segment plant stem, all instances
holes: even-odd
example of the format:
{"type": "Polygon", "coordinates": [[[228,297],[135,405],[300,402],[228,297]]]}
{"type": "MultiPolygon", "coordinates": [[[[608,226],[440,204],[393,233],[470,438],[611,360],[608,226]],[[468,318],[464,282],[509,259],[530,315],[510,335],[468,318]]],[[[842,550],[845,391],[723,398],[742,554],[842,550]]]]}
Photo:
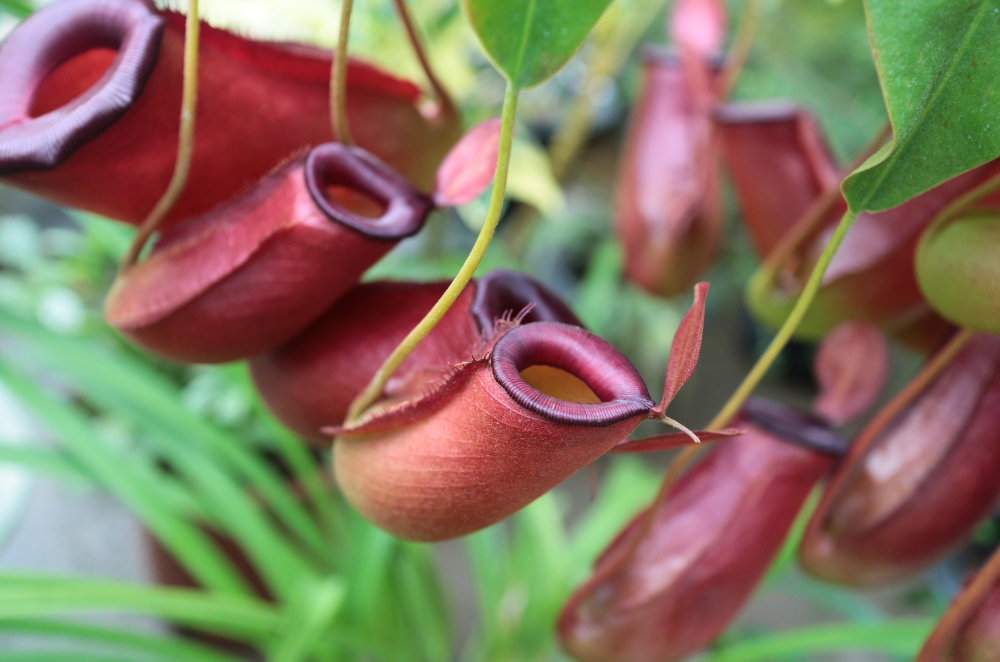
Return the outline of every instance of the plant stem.
{"type": "Polygon", "coordinates": [[[833,235],[821,254],[794,307],[778,332],[765,351],[730,398],[709,425],[707,430],[717,430],[725,426],[736,413],[758,384],[790,339],[808,310],[819,289],[824,275],[837,250],[856,219],[858,214],[848,210],[841,219],[833,235]]]}
{"type": "Polygon", "coordinates": [[[422,42],[418,34],[410,13],[404,0],[394,0],[398,15],[404,27],[411,45],[428,82],[433,90],[439,105],[438,112],[444,112],[448,109],[454,109],[454,103],[451,97],[438,78],[431,65],[422,42]]]}
{"type": "MultiPolygon", "coordinates": [[[[842,218],[814,268],[794,307],[770,344],[732,395],[708,425],[706,430],[715,431],[724,428],[734,416],[759,383],[792,336],[814,299],[826,270],[847,233],[858,215],[848,211],[842,218]]],[[[649,513],[655,512],[656,507],[662,503],[686,466],[699,454],[704,446],[695,445],[687,447],[676,456],[668,468],[649,513]]],[[[650,527],[653,519],[651,515],[645,518],[645,528],[650,527]]],[[[642,539],[641,534],[635,538],[642,539]]]]}
{"type": "Polygon", "coordinates": [[[739,79],[740,74],[753,46],[759,24],[761,4],[761,0],[747,0],[738,27],[724,64],[720,97],[724,99],[730,95],[739,79]]]}
{"type": "Polygon", "coordinates": [[[479,265],[492,238],[499,220],[505,193],[518,95],[519,89],[508,82],[503,104],[500,143],[495,176],[487,214],[479,235],[469,255],[457,275],[439,300],[421,321],[406,337],[385,361],[367,386],[352,403],[347,418],[348,423],[355,421],[372,404],[378,399],[392,374],[413,350],[437,324],[447,312],[471,279],[479,265]]]}
{"type": "Polygon", "coordinates": [[[350,129],[347,111],[346,85],[348,58],[347,53],[351,17],[353,5],[353,0],[342,0],[338,43],[335,51],[331,75],[330,103],[331,107],[333,131],[338,141],[345,145],[350,146],[354,144],[350,129]]]}
{"type": "Polygon", "coordinates": [[[139,228],[131,246],[121,262],[119,274],[134,265],[149,238],[156,230],[184,190],[190,172],[194,143],[195,116],[197,101],[197,76],[199,53],[199,35],[200,29],[198,0],[189,0],[185,31],[182,102],[181,107],[178,150],[173,174],[166,190],[139,228]]]}

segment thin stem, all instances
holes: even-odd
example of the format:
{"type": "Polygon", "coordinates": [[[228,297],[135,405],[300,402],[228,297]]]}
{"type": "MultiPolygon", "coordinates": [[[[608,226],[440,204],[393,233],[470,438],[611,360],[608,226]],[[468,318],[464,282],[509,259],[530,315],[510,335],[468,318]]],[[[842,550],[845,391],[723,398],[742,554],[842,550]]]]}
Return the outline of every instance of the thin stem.
{"type": "MultiPolygon", "coordinates": [[[[794,307],[771,343],[733,394],[705,429],[712,431],[720,430],[727,425],[759,383],[789,340],[808,310],[818,290],[825,272],[858,214],[848,211],[842,218],[814,268],[794,307]]],[[[668,468],[661,483],[658,493],[636,533],[631,536],[631,542],[620,547],[619,555],[615,557],[628,555],[648,533],[652,526],[657,512],[686,467],[693,461],[706,445],[699,444],[688,446],[676,456],[668,468]]],[[[604,567],[613,567],[615,563],[609,560],[604,567]]]]}
{"type": "Polygon", "coordinates": [[[719,430],[728,423],[759,383],[792,336],[807,312],[820,287],[824,275],[838,248],[857,217],[857,213],[846,211],[829,242],[824,249],[791,312],[768,347],[727,402],[706,429],[719,430]]]}
{"type": "Polygon", "coordinates": [[[346,85],[348,58],[347,54],[351,16],[353,5],[353,0],[342,0],[338,42],[335,52],[331,75],[330,103],[331,107],[333,131],[338,141],[349,146],[354,144],[350,128],[347,110],[346,85]]]}
{"type": "Polygon", "coordinates": [[[439,112],[454,108],[454,103],[451,97],[440,81],[431,65],[422,42],[418,34],[411,15],[404,0],[394,0],[398,15],[404,27],[411,45],[428,82],[433,90],[439,105],[439,112]]]}
{"type": "Polygon", "coordinates": [[[501,124],[500,145],[494,182],[486,218],[479,235],[469,255],[453,281],[439,300],[421,321],[406,337],[386,360],[366,387],[351,405],[347,419],[348,423],[353,422],[378,399],[392,374],[413,350],[437,324],[447,312],[469,282],[478,267],[494,233],[499,220],[505,193],[518,94],[518,89],[509,82],[504,97],[501,124]]]}
{"type": "Polygon", "coordinates": [[[200,29],[198,0],[189,0],[185,31],[182,102],[181,107],[178,151],[173,174],[165,192],[140,226],[128,251],[121,262],[119,274],[134,265],[151,235],[156,231],[185,188],[190,171],[194,144],[195,116],[197,101],[197,76],[199,53],[199,35],[200,29]]]}
{"type": "MultiPolygon", "coordinates": [[[[711,431],[719,430],[727,425],[762,379],[790,338],[807,311],[813,300],[828,266],[857,215],[848,211],[841,220],[833,236],[820,257],[796,304],[774,339],[730,398],[705,429],[711,431]]],[[[666,500],[671,490],[687,466],[695,459],[706,445],[698,444],[688,446],[676,456],[666,471],[656,497],[630,543],[621,547],[621,555],[629,554],[649,532],[659,509],[666,500]]]]}
{"type": "Polygon", "coordinates": [[[723,74],[720,88],[721,92],[721,98],[726,98],[731,94],[752,49],[759,24],[761,4],[761,0],[748,0],[741,15],[740,22],[727,56],[723,69],[723,74]]]}

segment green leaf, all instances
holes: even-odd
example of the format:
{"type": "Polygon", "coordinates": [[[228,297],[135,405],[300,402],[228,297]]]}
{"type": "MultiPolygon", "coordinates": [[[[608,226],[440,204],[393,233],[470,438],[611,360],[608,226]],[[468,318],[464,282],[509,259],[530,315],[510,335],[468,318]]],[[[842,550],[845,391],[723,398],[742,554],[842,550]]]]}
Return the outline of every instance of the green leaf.
{"type": "MultiPolygon", "coordinates": [[[[86,642],[99,645],[103,648],[141,653],[144,660],[153,659],[164,662],[174,662],[179,659],[188,662],[237,662],[237,659],[211,648],[183,639],[169,639],[145,634],[112,629],[87,624],[37,619],[13,619],[0,622],[0,633],[33,636],[50,643],[57,639],[64,639],[75,642],[86,642]]],[[[67,659],[78,660],[74,657],[67,659]]]]}
{"type": "Polygon", "coordinates": [[[235,593],[249,593],[249,587],[216,546],[201,530],[181,517],[171,508],[173,504],[162,498],[156,484],[141,479],[132,469],[127,459],[107,448],[103,440],[93,432],[90,422],[72,407],[50,397],[29,379],[0,362],[0,381],[52,432],[59,437],[76,460],[134,510],[143,522],[202,584],[222,592],[235,593]]]}
{"type": "Polygon", "coordinates": [[[0,0],[0,12],[6,13],[14,16],[18,18],[24,18],[31,14],[34,10],[33,4],[24,0],[0,0]]]}
{"type": "Polygon", "coordinates": [[[304,585],[300,595],[293,600],[286,614],[287,629],[273,645],[269,659],[273,662],[299,662],[307,657],[320,640],[327,632],[343,604],[345,591],[343,584],[338,578],[325,578],[316,582],[304,585]]]}
{"type": "Polygon", "coordinates": [[[142,662],[136,657],[93,653],[87,653],[56,651],[5,651],[4,662],[142,662]]]}
{"type": "Polygon", "coordinates": [[[705,658],[705,662],[773,662],[779,659],[844,651],[865,651],[909,658],[915,655],[935,624],[931,619],[901,619],[893,621],[874,624],[840,624],[816,626],[754,637],[729,646],[705,658]]]}
{"type": "Polygon", "coordinates": [[[869,27],[875,58],[895,138],[847,178],[842,189],[853,211],[887,209],[898,205],[948,179],[1000,156],[1000,121],[996,91],[1000,82],[1000,60],[994,56],[1000,48],[1000,0],[971,0],[958,6],[953,0],[866,0],[869,27]]]}
{"type": "Polygon", "coordinates": [[[517,88],[531,87],[540,84],[556,73],[577,51],[611,0],[464,0],[463,4],[470,22],[495,67],[517,88]]]}
{"type": "Polygon", "coordinates": [[[398,586],[401,605],[411,634],[406,642],[420,653],[419,659],[431,662],[445,662],[451,658],[451,631],[449,626],[447,606],[442,584],[434,566],[432,548],[414,543],[404,543],[400,549],[394,581],[398,586]]]}
{"type": "Polygon", "coordinates": [[[92,483],[93,479],[82,466],[65,452],[48,450],[34,447],[0,444],[0,464],[15,464],[31,471],[41,473],[84,484],[92,483]]]}
{"type": "Polygon", "coordinates": [[[147,430],[158,451],[191,480],[208,506],[220,516],[215,518],[222,528],[241,544],[272,589],[283,596],[307,570],[303,562],[256,504],[234,480],[242,474],[291,531],[298,533],[322,557],[327,547],[315,523],[275,470],[241,440],[201,420],[181,405],[176,388],[146,366],[124,355],[95,352],[92,344],[53,334],[35,325],[0,313],[0,327],[24,341],[26,351],[11,354],[10,359],[48,365],[100,408],[120,415],[147,430]]]}
{"type": "Polygon", "coordinates": [[[187,589],[146,586],[111,581],[32,576],[0,572],[0,620],[33,618],[76,611],[131,613],[160,617],[176,624],[253,643],[265,641],[279,628],[281,616],[273,606],[260,600],[187,589]]]}

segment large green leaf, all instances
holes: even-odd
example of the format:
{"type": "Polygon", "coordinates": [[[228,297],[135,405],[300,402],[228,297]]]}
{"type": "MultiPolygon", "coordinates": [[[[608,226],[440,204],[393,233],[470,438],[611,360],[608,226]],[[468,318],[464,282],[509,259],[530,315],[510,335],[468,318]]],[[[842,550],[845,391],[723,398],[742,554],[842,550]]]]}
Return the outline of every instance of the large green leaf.
{"type": "Polygon", "coordinates": [[[495,66],[516,88],[523,88],[538,85],[556,73],[577,51],[611,0],[462,0],[467,15],[485,50],[495,66]]]}
{"type": "Polygon", "coordinates": [[[1000,60],[994,56],[1000,48],[1000,0],[970,0],[956,4],[955,0],[866,0],[870,33],[879,74],[895,138],[844,181],[844,194],[854,211],[889,209],[952,177],[1000,156],[1000,100],[996,96],[1000,75],[1000,60]]]}

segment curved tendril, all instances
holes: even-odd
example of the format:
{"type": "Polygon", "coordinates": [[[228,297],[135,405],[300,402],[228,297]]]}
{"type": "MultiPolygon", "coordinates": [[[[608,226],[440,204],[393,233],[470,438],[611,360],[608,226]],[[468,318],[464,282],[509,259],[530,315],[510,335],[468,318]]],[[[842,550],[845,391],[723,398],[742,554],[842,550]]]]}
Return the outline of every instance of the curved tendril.
{"type": "Polygon", "coordinates": [[[366,409],[378,399],[392,374],[413,350],[437,324],[447,312],[469,282],[482,259],[498,224],[506,187],[518,93],[518,88],[508,82],[503,104],[500,145],[492,192],[485,221],[476,242],[455,278],[438,301],[421,321],[406,337],[385,361],[365,388],[352,403],[347,416],[347,423],[356,421],[366,409]]]}
{"type": "Polygon", "coordinates": [[[394,0],[398,15],[404,27],[411,45],[427,80],[433,91],[438,105],[438,112],[442,113],[454,108],[454,102],[450,95],[441,83],[429,61],[423,44],[419,36],[411,15],[404,0],[394,0]]]}
{"type": "Polygon", "coordinates": [[[350,146],[354,144],[350,129],[347,111],[346,84],[348,58],[347,54],[351,15],[353,6],[353,0],[342,0],[338,43],[336,47],[332,68],[331,79],[330,101],[332,117],[331,117],[334,133],[338,141],[345,145],[350,146]]]}
{"type": "Polygon", "coordinates": [[[190,173],[194,144],[195,115],[197,103],[199,40],[200,26],[198,0],[189,0],[185,31],[182,102],[181,107],[178,149],[174,172],[165,192],[140,226],[128,251],[121,262],[119,274],[134,265],[150,237],[157,229],[184,190],[190,173]]]}

